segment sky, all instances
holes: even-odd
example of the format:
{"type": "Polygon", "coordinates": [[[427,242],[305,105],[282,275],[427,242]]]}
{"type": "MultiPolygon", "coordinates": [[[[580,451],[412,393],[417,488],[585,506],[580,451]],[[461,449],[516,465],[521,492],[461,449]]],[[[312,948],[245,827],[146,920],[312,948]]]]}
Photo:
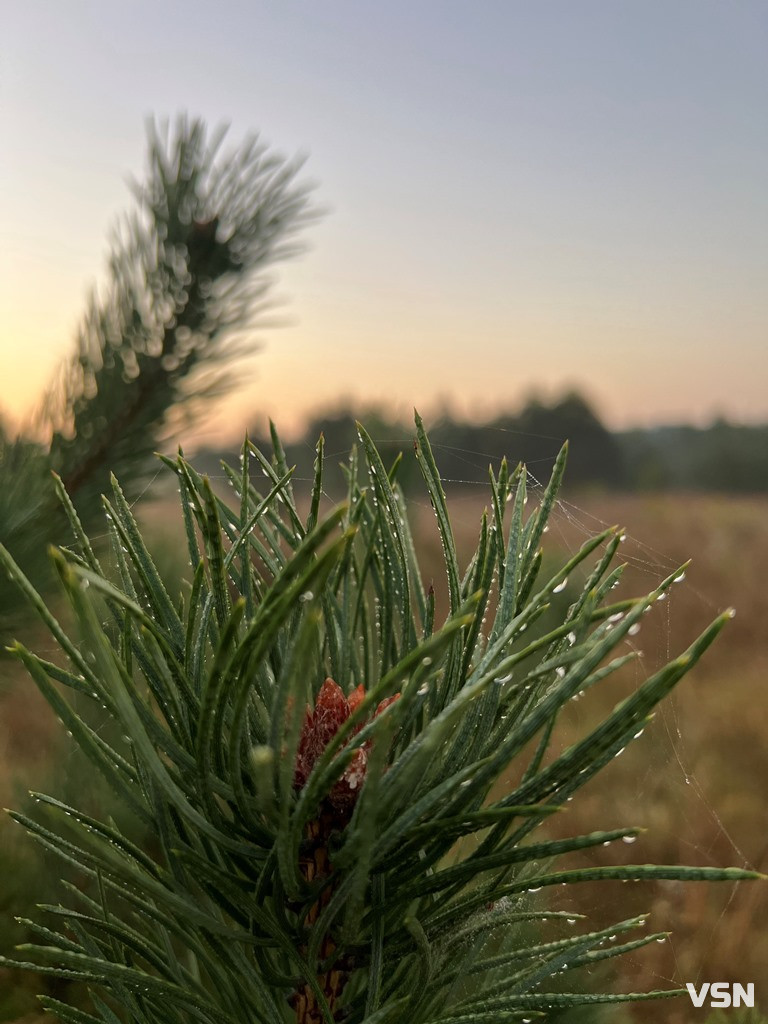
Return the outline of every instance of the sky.
{"type": "Polygon", "coordinates": [[[27,2],[2,6],[0,85],[0,412],[22,425],[72,343],[87,295],[103,273],[109,230],[131,201],[125,181],[142,173],[147,115],[200,114],[212,125],[227,120],[233,143],[252,130],[284,154],[306,153],[306,176],[317,183],[316,200],[329,212],[307,234],[308,252],[275,272],[281,326],[260,329],[261,351],[242,368],[243,386],[216,406],[200,436],[219,439],[272,416],[285,430],[344,396],[356,405],[382,401],[399,410],[449,408],[476,419],[515,408],[533,392],[546,398],[576,386],[612,427],[708,420],[720,415],[747,422],[768,420],[768,8],[763,0],[484,0],[271,2],[27,2]]]}

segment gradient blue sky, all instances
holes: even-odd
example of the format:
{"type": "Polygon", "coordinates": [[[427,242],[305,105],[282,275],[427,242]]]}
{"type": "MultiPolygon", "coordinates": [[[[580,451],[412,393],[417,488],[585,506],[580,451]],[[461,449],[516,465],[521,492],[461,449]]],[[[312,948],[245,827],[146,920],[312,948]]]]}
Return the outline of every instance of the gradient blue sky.
{"type": "Polygon", "coordinates": [[[446,398],[461,412],[477,415],[517,403],[534,388],[547,395],[571,384],[582,387],[612,425],[707,418],[719,413],[746,420],[768,419],[768,4],[751,0],[528,0],[269,3],[26,2],[3,7],[0,186],[0,406],[18,420],[29,409],[71,341],[86,293],[102,269],[108,228],[128,202],[125,176],[142,172],[145,115],[185,111],[231,122],[233,139],[254,128],[279,150],[308,152],[307,170],[330,214],[310,232],[310,253],[278,274],[288,327],[262,332],[264,351],[248,366],[249,384],[218,409],[209,428],[220,435],[268,412],[286,425],[341,394],[428,409],[446,398]]]}

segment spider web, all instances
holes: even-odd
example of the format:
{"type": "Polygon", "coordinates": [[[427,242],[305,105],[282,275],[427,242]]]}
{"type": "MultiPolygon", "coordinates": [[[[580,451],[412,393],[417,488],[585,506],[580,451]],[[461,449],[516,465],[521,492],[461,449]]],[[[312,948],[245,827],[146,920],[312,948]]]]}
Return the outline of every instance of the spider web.
{"type": "MultiPolygon", "coordinates": [[[[683,863],[765,870],[766,850],[758,838],[767,825],[764,806],[745,772],[734,774],[733,789],[713,785],[712,771],[698,771],[713,746],[723,752],[728,740],[706,714],[712,698],[697,712],[696,689],[720,687],[720,715],[746,711],[737,703],[746,693],[732,693],[728,656],[737,657],[737,641],[727,628],[701,663],[658,708],[653,721],[625,755],[633,764],[617,778],[613,764],[588,785],[591,813],[569,814],[569,834],[636,824],[649,827],[623,862],[683,863]],[[738,806],[746,788],[751,809],[763,818],[763,829],[738,806]],[[668,808],[661,822],[642,820],[652,804],[668,808]],[[708,655],[720,651],[716,666],[707,671],[708,655]]],[[[622,594],[647,593],[691,556],[695,559],[681,587],[672,587],[642,630],[647,634],[642,652],[633,636],[624,642],[639,655],[634,667],[634,687],[683,650],[723,609],[720,570],[727,570],[727,552],[716,558],[717,539],[728,529],[728,521],[706,523],[707,499],[672,495],[580,494],[575,501],[568,492],[566,468],[566,496],[557,499],[543,544],[572,556],[586,539],[615,524],[606,518],[605,507],[631,513],[638,525],[626,530],[616,561],[626,563],[631,586],[622,585],[622,594]],[[708,550],[703,553],[709,573],[697,573],[695,537],[680,557],[670,550],[670,540],[679,545],[681,537],[648,537],[654,525],[643,521],[645,507],[659,507],[653,518],[663,521],[665,508],[680,520],[688,507],[702,518],[708,550]]],[[[672,932],[666,941],[619,958],[614,978],[616,990],[648,991],[723,979],[758,983],[765,975],[766,948],[760,948],[757,915],[768,911],[768,902],[759,883],[658,883],[638,883],[630,914],[621,911],[622,883],[607,883],[619,890],[610,904],[623,917],[650,909],[649,929],[672,932]]],[[[468,468],[463,477],[443,477],[454,532],[475,544],[482,508],[489,502],[488,465],[496,460],[485,452],[432,443],[437,464],[443,450],[468,468]]],[[[633,1020],[659,1020],[682,1022],[690,1019],[691,1003],[684,997],[667,1004],[636,1004],[630,1013],[633,1020]]],[[[606,882],[579,900],[578,909],[587,915],[589,928],[611,924],[604,904],[606,882]]],[[[526,463],[531,500],[542,493],[562,440],[554,438],[551,458],[526,463]]],[[[429,500],[406,496],[410,514],[434,522],[429,500]]],[[[598,703],[606,715],[627,691],[610,693],[610,679],[598,703]]],[[[508,460],[515,465],[515,431],[494,428],[509,436],[508,460]]],[[[568,742],[587,728],[576,716],[568,742]]],[[[606,1015],[605,1020],[627,1020],[624,1008],[606,1015]]],[[[728,498],[716,501],[716,511],[728,510],[728,498]]],[[[613,854],[598,863],[618,862],[613,854]]],[[[579,806],[579,793],[570,808],[579,806]]]]}

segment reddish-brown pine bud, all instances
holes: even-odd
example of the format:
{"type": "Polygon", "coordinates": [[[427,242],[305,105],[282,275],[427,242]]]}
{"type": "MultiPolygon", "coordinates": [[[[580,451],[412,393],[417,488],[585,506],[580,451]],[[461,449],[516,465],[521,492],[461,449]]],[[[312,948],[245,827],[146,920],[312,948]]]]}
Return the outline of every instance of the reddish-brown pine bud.
{"type": "MultiPolygon", "coordinates": [[[[347,698],[334,680],[327,678],[322,685],[313,710],[307,707],[297,751],[294,775],[294,788],[299,789],[304,786],[316,762],[340,728],[355,711],[365,697],[365,691],[362,685],[357,686],[347,698]]],[[[337,811],[349,811],[354,806],[365,779],[370,743],[365,743],[356,749],[351,760],[331,790],[328,797],[330,803],[337,811]]],[[[399,698],[398,694],[380,701],[373,718],[399,698]]],[[[366,724],[362,722],[355,728],[355,734],[366,724]]]]}

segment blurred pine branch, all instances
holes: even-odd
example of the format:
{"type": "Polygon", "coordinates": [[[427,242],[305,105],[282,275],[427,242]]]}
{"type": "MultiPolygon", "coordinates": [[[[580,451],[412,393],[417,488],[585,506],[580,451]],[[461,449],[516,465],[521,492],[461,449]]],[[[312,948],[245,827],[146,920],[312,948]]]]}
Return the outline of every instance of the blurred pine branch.
{"type": "MultiPolygon", "coordinates": [[[[264,311],[270,284],[265,268],[297,253],[296,234],[317,215],[309,201],[310,187],[297,181],[302,161],[283,159],[253,136],[228,153],[221,153],[225,127],[209,133],[203,120],[181,117],[173,125],[148,124],[148,166],[145,181],[132,186],[137,207],[122,222],[112,238],[106,285],[89,302],[72,355],[45,396],[32,433],[46,441],[25,437],[13,439],[0,429],[0,538],[35,582],[44,585],[48,571],[44,545],[63,540],[66,522],[55,494],[51,470],[60,475],[87,529],[100,509],[99,495],[108,487],[108,471],[117,472],[129,497],[136,497],[152,469],[151,456],[176,418],[199,411],[200,404],[234,385],[233,360],[254,348],[237,333],[264,311]]],[[[5,581],[0,586],[0,620],[6,622],[17,602],[5,581]]]]}

